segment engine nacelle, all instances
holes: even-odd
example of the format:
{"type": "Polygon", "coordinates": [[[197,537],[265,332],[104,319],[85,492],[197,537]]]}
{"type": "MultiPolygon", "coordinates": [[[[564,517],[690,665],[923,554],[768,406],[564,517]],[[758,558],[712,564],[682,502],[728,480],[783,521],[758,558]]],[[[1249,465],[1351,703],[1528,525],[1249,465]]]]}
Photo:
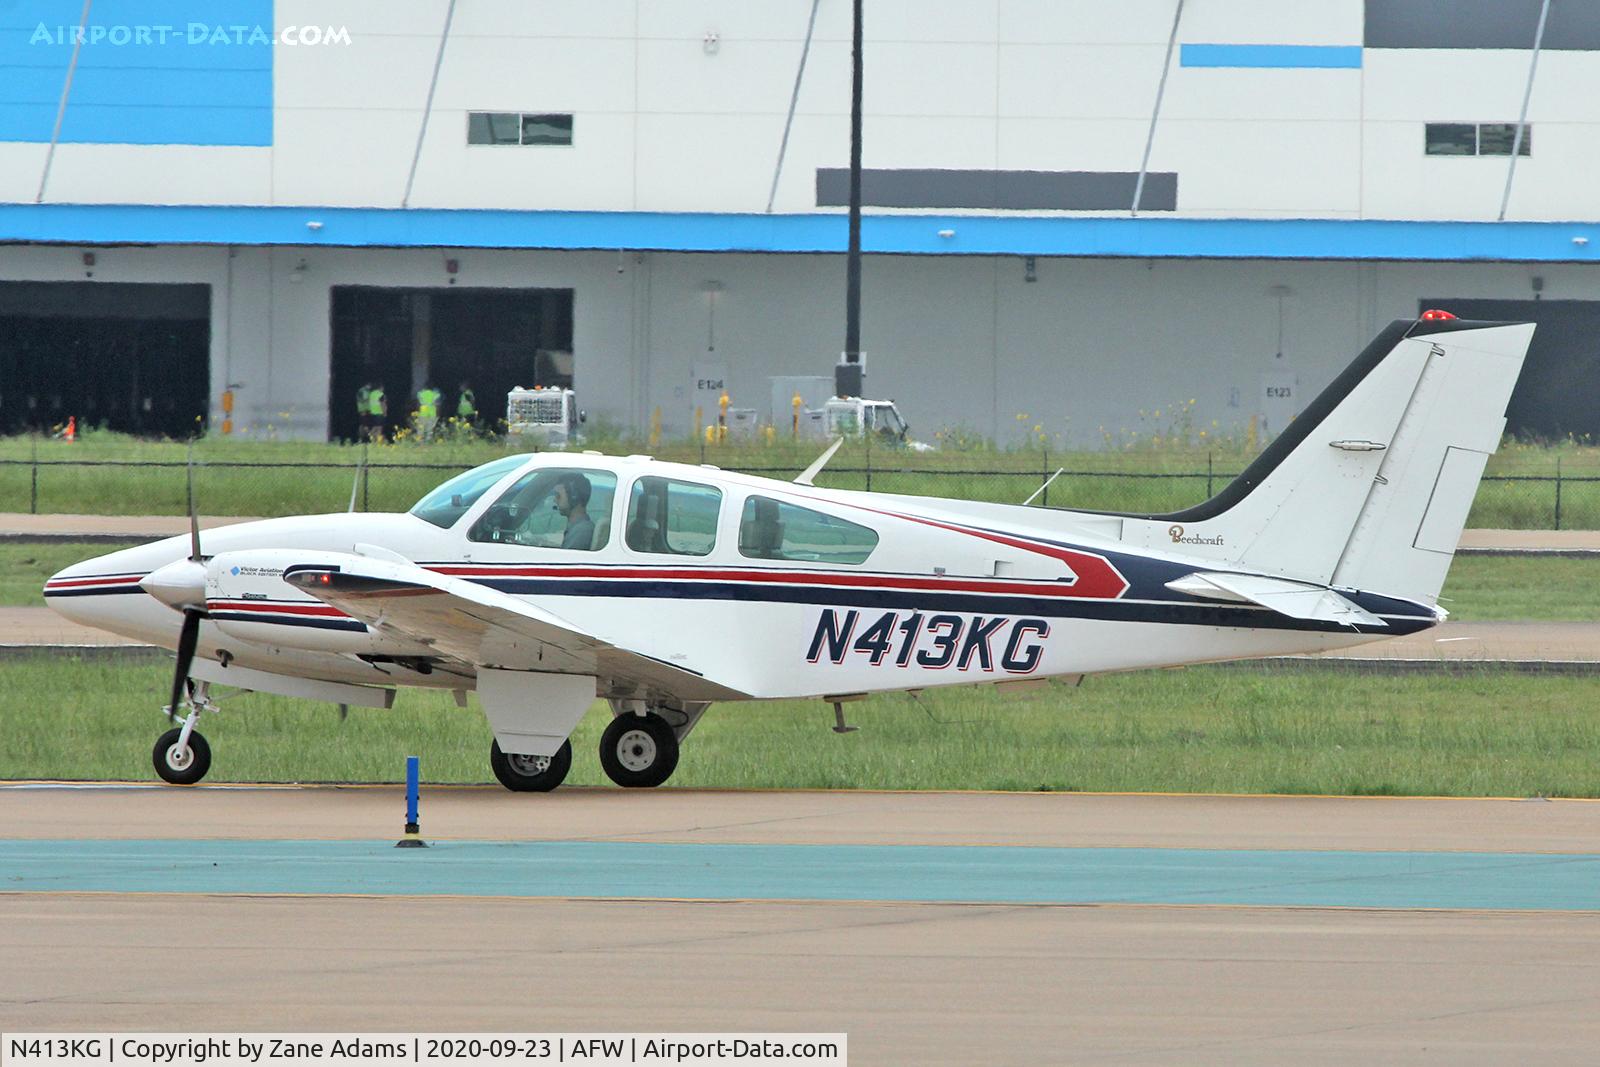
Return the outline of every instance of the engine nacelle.
{"type": "Polygon", "coordinates": [[[357,558],[344,553],[291,549],[261,549],[218,553],[206,565],[206,617],[223,633],[255,644],[321,652],[389,656],[431,656],[435,651],[416,642],[385,636],[329,605],[307,596],[281,579],[287,566],[310,564],[338,567],[341,562],[357,558]]]}

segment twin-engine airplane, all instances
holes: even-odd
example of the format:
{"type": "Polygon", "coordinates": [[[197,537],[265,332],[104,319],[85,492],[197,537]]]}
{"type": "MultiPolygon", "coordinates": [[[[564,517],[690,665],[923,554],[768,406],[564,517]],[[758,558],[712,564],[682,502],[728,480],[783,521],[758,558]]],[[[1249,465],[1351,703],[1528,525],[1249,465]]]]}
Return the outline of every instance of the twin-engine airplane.
{"type": "Polygon", "coordinates": [[[711,703],[801,697],[837,702],[869,693],[1072,675],[1327,650],[1432,628],[1446,615],[1435,604],[1531,338],[1533,325],[1462,321],[1431,311],[1418,320],[1393,322],[1250,466],[1214,499],[1172,515],[1120,515],[824,489],[809,484],[820,462],[793,484],[636,456],[549,454],[504,457],[449,480],[405,514],[342,514],[257,521],[169,539],[76,564],[48,580],[44,596],[66,618],[177,650],[170,714],[183,719],[156,742],[154,768],[168,783],[197,783],[208,771],[209,746],[194,728],[213,684],[387,709],[401,685],[476,692],[495,736],[489,759],[508,789],[546,791],[562,783],[571,765],[570,733],[596,697],[608,700],[614,717],[599,746],[602,768],[620,786],[657,786],[673,774],[682,744],[711,703]]]}

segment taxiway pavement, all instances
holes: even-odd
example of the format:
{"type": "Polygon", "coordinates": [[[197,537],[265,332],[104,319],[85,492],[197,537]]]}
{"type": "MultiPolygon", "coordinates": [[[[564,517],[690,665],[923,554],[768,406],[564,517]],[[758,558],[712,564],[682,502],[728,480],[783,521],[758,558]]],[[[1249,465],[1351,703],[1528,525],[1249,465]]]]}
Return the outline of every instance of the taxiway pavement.
{"type": "Polygon", "coordinates": [[[160,787],[15,783],[0,789],[0,1029],[168,1028],[170,1011],[205,1029],[717,1030],[848,1031],[854,1064],[971,1063],[1590,1062],[1600,1039],[1600,802],[1042,794],[564,790],[535,797],[476,787],[424,789],[421,819],[431,850],[394,850],[404,798],[392,787],[160,787]],[[637,899],[664,871],[712,888],[749,886],[753,865],[789,887],[822,886],[841,855],[878,864],[872,880],[847,882],[856,899],[637,899]],[[1016,870],[1019,888],[1039,866],[1101,879],[1074,905],[962,899],[961,870],[1016,870]],[[1241,873],[1243,892],[1323,900],[1316,907],[1191,904],[1186,891],[1241,873]],[[1363,894],[1409,884],[1424,891],[1409,907],[1358,906],[1363,894]],[[1459,890],[1489,892],[1495,908],[1445,907],[1459,890]],[[547,894],[555,873],[608,892],[547,894]],[[1563,878],[1577,895],[1540,909],[1538,895],[1563,878]],[[940,887],[948,899],[907,901],[908,887],[940,887]],[[338,893],[309,891],[331,875],[350,883],[338,893]],[[1427,867],[1449,870],[1445,880],[1417,881],[1427,867]]]}

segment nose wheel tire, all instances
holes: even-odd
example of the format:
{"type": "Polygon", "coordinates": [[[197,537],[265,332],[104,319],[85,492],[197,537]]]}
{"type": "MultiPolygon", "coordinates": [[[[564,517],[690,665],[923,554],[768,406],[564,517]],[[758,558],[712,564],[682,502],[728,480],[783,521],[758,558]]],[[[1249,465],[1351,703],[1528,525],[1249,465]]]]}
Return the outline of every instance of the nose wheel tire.
{"type": "Polygon", "coordinates": [[[204,737],[197,731],[191,730],[187,743],[180,748],[181,728],[173,728],[162,734],[156,742],[152,754],[154,768],[159,777],[170,784],[187,785],[198,783],[208,772],[211,761],[209,746],[204,737]]]}
{"type": "Polygon", "coordinates": [[[635,788],[655,787],[665,782],[675,770],[679,757],[679,743],[671,726],[660,716],[653,714],[642,716],[629,713],[616,716],[605,730],[600,743],[599,752],[602,768],[610,779],[619,786],[635,788]]]}
{"type": "Polygon", "coordinates": [[[491,746],[490,763],[496,777],[507,790],[522,792],[547,792],[553,790],[563,782],[571,768],[572,756],[570,741],[564,742],[554,756],[539,756],[503,753],[496,740],[491,746]]]}

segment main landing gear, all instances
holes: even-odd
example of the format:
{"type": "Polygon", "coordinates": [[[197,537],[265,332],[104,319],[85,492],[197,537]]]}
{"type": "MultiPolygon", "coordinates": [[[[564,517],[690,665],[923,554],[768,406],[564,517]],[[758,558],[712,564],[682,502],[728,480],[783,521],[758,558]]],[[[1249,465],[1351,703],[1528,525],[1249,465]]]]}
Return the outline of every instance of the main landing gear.
{"type": "Polygon", "coordinates": [[[647,788],[661,785],[670,778],[678,764],[681,745],[709,707],[709,703],[690,703],[680,709],[659,705],[648,705],[642,700],[612,699],[611,704],[614,717],[603,733],[599,748],[602,769],[615,784],[629,788],[647,788]]]}
{"type": "Polygon", "coordinates": [[[502,785],[509,790],[520,792],[549,792],[562,783],[570,770],[572,759],[571,741],[565,741],[554,756],[541,756],[503,753],[497,741],[492,743],[490,757],[491,768],[502,785]]]}
{"type": "MultiPolygon", "coordinates": [[[[152,752],[152,761],[157,775],[170,784],[187,785],[198,783],[208,771],[211,763],[211,753],[205,738],[194,728],[201,712],[215,712],[218,708],[209,697],[208,682],[186,681],[188,711],[180,725],[166,731],[158,738],[152,752]]],[[[177,708],[169,705],[164,710],[170,720],[177,721],[177,708]]]]}
{"type": "Polygon", "coordinates": [[[665,782],[675,770],[679,759],[680,745],[672,726],[661,716],[652,712],[641,715],[625,712],[613,718],[604,732],[598,748],[602,768],[608,777],[619,786],[636,788],[655,787],[665,782]]]}
{"type": "MultiPolygon", "coordinates": [[[[614,718],[602,735],[599,747],[600,764],[606,775],[617,785],[630,788],[647,788],[661,785],[668,780],[678,766],[681,744],[710,704],[691,704],[682,709],[648,705],[640,700],[611,700],[614,718]]],[[[556,754],[550,757],[504,753],[496,740],[491,747],[490,760],[496,779],[509,790],[520,792],[549,792],[564,782],[572,763],[571,741],[564,742],[556,754]]]]}

